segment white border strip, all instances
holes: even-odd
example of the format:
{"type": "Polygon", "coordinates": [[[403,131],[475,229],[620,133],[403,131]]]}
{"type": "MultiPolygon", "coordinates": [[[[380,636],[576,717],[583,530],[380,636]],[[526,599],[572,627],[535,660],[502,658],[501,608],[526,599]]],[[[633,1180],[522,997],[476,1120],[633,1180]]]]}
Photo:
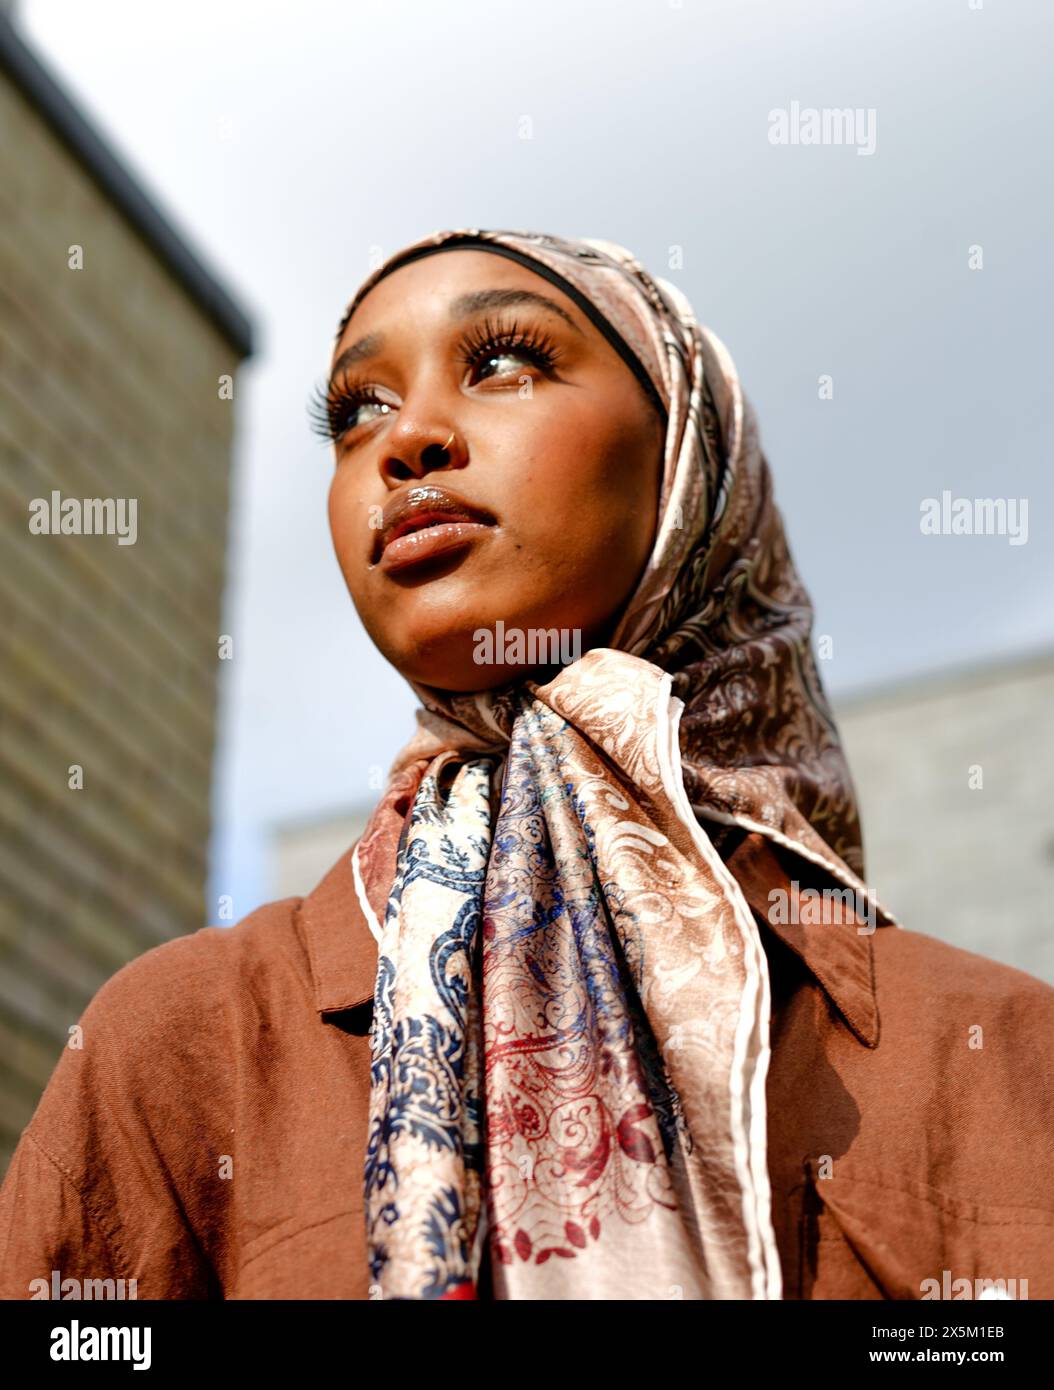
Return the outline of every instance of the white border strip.
{"type": "Polygon", "coordinates": [[[351,854],[351,864],[355,889],[359,904],[369,928],[379,947],[381,943],[381,930],[367,896],[361,874],[358,858],[359,841],[357,841],[351,854]]]}
{"type": "Polygon", "coordinates": [[[663,782],[677,812],[729,902],[743,940],[747,979],[741,1000],[730,1081],[735,1163],[742,1191],[743,1218],[747,1234],[753,1299],[782,1299],[782,1275],[780,1257],[771,1218],[771,1189],[767,1165],[767,1112],[765,1088],[770,1059],[769,1033],[771,1006],[767,961],[753,917],[741,890],[697,820],[684,788],[678,732],[684,702],[672,695],[672,675],[663,674],[656,703],[658,761],[663,782]],[[745,1107],[742,1089],[750,1041],[756,1031],[758,1035],[757,1055],[745,1107]]]}

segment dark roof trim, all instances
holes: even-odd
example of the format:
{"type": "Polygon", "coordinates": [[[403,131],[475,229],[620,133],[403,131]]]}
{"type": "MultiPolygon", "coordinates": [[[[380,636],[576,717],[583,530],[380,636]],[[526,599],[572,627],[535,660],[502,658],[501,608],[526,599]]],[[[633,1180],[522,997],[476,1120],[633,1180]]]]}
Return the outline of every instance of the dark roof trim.
{"type": "Polygon", "coordinates": [[[121,212],[225,337],[246,358],[253,352],[253,328],[249,319],[174,231],[169,223],[31,50],[26,46],[5,14],[0,9],[0,65],[121,212]]]}

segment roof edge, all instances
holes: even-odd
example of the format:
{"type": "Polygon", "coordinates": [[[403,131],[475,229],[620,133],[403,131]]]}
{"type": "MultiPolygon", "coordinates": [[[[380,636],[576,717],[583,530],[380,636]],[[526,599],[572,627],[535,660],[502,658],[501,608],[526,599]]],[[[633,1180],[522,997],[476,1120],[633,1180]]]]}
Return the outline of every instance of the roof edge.
{"type": "Polygon", "coordinates": [[[886,678],[852,687],[842,695],[828,695],[836,720],[883,705],[916,702],[1002,682],[1008,679],[1028,679],[1054,672],[1054,646],[1049,642],[985,654],[976,658],[961,658],[955,661],[917,670],[896,678],[886,678]]]}
{"type": "Polygon", "coordinates": [[[212,322],[245,359],[254,351],[253,323],[177,233],[130,173],[32,50],[24,42],[6,13],[0,8],[0,66],[84,168],[212,322]]]}

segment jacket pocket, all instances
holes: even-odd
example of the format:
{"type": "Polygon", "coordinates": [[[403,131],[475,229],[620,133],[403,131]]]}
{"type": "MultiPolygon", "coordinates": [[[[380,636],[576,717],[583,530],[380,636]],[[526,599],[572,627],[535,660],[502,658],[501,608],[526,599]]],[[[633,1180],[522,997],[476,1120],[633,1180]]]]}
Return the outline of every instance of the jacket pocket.
{"type": "Polygon", "coordinates": [[[914,1300],[979,1297],[1054,1298],[1054,1212],[1031,1207],[979,1203],[915,1182],[894,1183],[857,1170],[844,1161],[835,1163],[835,1176],[820,1179],[809,1162],[802,1211],[802,1298],[881,1298],[914,1300]]]}

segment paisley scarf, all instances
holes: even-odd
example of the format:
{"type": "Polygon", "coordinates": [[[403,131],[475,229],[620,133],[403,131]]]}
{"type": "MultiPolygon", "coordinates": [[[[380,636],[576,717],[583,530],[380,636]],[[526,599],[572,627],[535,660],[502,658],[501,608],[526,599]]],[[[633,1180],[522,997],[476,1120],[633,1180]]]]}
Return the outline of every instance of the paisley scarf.
{"type": "Polygon", "coordinates": [[[854,791],[810,650],[812,609],[788,552],[753,414],[724,344],[697,321],[684,294],[613,243],[511,231],[439,231],[390,258],[363,283],[339,326],[381,276],[416,257],[466,246],[514,258],[559,286],[609,339],[661,407],[667,422],[656,538],[650,559],[607,647],[590,651],[542,685],[527,679],[495,691],[456,695],[416,684],[418,731],[394,761],[388,785],[352,857],[360,903],[378,942],[365,1193],[370,1275],[380,1298],[478,1298],[543,1298],[780,1298],[781,1278],[767,1179],[765,1083],[769,1059],[770,985],[757,923],[720,850],[733,827],[760,832],[868,900],[854,791]]]}

